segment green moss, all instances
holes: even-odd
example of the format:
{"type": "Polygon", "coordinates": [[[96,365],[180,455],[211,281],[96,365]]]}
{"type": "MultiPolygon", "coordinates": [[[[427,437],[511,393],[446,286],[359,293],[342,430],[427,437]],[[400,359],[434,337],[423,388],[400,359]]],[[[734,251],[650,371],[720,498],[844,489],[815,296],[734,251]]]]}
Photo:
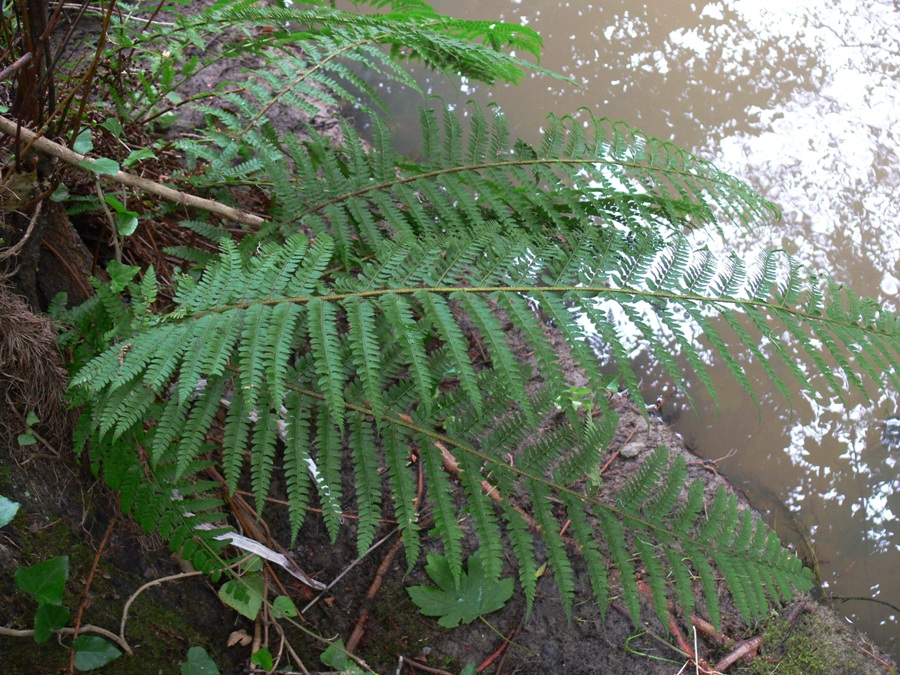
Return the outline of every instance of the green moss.
{"type": "Polygon", "coordinates": [[[869,675],[880,672],[875,662],[869,659],[856,647],[859,636],[850,634],[834,615],[825,613],[824,608],[817,605],[802,615],[793,625],[781,618],[774,619],[764,627],[764,642],[757,657],[753,661],[737,671],[743,675],[856,675],[869,675]]]}

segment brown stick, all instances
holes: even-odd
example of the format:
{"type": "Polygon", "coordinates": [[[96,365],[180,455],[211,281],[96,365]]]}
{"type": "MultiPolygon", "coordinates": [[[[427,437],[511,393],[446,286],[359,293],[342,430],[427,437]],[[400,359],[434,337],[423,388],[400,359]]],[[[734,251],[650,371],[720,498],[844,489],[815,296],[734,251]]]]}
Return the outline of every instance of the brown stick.
{"type": "Polygon", "coordinates": [[[380,588],[383,582],[387,572],[403,542],[402,537],[397,539],[378,568],[374,578],[366,595],[360,615],[352,633],[346,644],[346,650],[351,653],[355,651],[365,631],[365,625],[369,617],[372,600],[380,588]]]}
{"type": "Polygon", "coordinates": [[[731,652],[721,659],[714,666],[717,671],[723,672],[736,662],[742,659],[755,656],[759,648],[766,639],[761,635],[756,637],[738,642],[736,646],[731,652]]]}
{"type": "Polygon", "coordinates": [[[0,72],[0,80],[2,80],[14,73],[29,62],[32,58],[31,52],[27,52],[0,72]]]}
{"type": "Polygon", "coordinates": [[[400,656],[400,667],[404,663],[410,666],[410,669],[415,669],[436,675],[453,675],[453,673],[440,669],[427,666],[407,657],[400,656]]]}
{"type": "MultiPolygon", "coordinates": [[[[109,524],[102,540],[95,555],[85,586],[74,624],[73,639],[77,638],[79,633],[83,612],[87,604],[89,590],[103,551],[107,543],[116,522],[114,518],[109,524]]],[[[69,671],[70,675],[74,675],[75,663],[75,650],[72,648],[70,656],[69,671]]]]}
{"type": "Polygon", "coordinates": [[[482,672],[492,665],[494,661],[502,655],[508,648],[511,643],[512,638],[515,634],[518,626],[514,626],[510,631],[501,645],[480,664],[477,668],[478,673],[482,672]]]}
{"type": "MultiPolygon", "coordinates": [[[[373,599],[382,585],[387,572],[404,541],[401,535],[393,545],[378,568],[364,600],[362,610],[352,633],[346,644],[346,650],[351,653],[355,651],[365,631],[365,625],[369,617],[373,599]]],[[[418,510],[422,498],[424,487],[424,471],[422,457],[417,457],[417,495],[414,501],[414,509],[418,510]]]]}
{"type": "MultiPolygon", "coordinates": [[[[267,222],[261,216],[227,206],[219,202],[203,198],[173,189],[156,182],[120,170],[114,175],[103,176],[121,184],[154,194],[167,200],[184,205],[203,209],[235,221],[254,226],[262,225],[267,222]]],[[[81,163],[95,161],[43,137],[7,118],[0,116],[0,132],[14,138],[18,132],[34,148],[74,166],[84,168],[81,163]]]]}
{"type": "Polygon", "coordinates": [[[725,649],[729,647],[733,644],[733,640],[721,633],[717,632],[712,624],[699,617],[692,615],[691,620],[692,624],[707,642],[719,648],[725,649]]]}

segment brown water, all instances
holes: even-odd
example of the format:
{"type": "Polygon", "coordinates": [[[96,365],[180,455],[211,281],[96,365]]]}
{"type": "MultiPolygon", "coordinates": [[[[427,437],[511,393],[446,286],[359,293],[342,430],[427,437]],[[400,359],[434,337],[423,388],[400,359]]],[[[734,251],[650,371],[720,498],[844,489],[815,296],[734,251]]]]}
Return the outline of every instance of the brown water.
{"type": "MultiPolygon", "coordinates": [[[[774,228],[729,234],[729,244],[749,253],[764,247],[783,247],[809,264],[826,269],[843,282],[896,308],[900,285],[900,199],[894,196],[900,183],[900,11],[893,2],[837,0],[736,0],[709,4],[672,0],[661,4],[619,0],[515,0],[487,3],[480,0],[436,0],[432,3],[439,12],[479,19],[500,19],[528,24],[545,38],[544,66],[572,77],[581,88],[534,76],[518,87],[474,88],[463,82],[447,85],[422,73],[422,85],[461,110],[469,98],[498,103],[509,117],[514,134],[534,142],[548,112],[569,113],[585,105],[598,115],[625,120],[650,134],[675,141],[745,179],[784,208],[785,219],[774,228]]],[[[734,452],[719,468],[761,505],[785,539],[801,544],[800,528],[809,531],[827,591],[835,596],[874,598],[900,607],[900,477],[900,426],[890,422],[898,413],[898,392],[889,391],[871,405],[853,397],[816,406],[795,394],[793,410],[777,392],[759,390],[763,402],[760,411],[724,370],[712,370],[720,401],[718,411],[701,390],[691,392],[701,409],[681,411],[676,427],[701,455],[714,458],[734,452]]],[[[880,604],[856,600],[836,602],[837,608],[887,649],[898,652],[898,611],[880,604]]],[[[418,129],[419,96],[391,90],[397,130],[418,129]]],[[[645,383],[650,396],[668,391],[667,382],[649,377],[645,383]]],[[[416,135],[400,135],[409,153],[415,150],[416,135]]]]}

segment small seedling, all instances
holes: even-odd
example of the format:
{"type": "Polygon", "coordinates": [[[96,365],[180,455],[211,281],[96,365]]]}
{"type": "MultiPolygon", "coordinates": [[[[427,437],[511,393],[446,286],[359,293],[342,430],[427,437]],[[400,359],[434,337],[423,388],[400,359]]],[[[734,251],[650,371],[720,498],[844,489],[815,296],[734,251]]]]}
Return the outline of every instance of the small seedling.
{"type": "Polygon", "coordinates": [[[17,440],[19,446],[27,446],[37,444],[37,439],[32,428],[41,421],[33,411],[28,411],[26,418],[26,429],[23,433],[18,435],[17,440]]]}

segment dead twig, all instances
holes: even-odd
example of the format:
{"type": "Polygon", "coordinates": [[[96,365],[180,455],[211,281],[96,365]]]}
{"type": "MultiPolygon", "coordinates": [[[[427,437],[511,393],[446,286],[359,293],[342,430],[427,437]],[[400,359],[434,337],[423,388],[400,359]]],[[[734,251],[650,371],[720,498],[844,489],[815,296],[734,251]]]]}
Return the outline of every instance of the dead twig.
{"type": "Polygon", "coordinates": [[[404,663],[408,665],[411,669],[422,670],[422,671],[436,675],[454,675],[454,674],[444,670],[427,666],[407,657],[399,656],[398,672],[400,672],[404,663]]]}
{"type": "MultiPolygon", "coordinates": [[[[355,651],[365,632],[365,625],[369,618],[372,604],[375,596],[380,589],[389,568],[403,543],[402,536],[394,543],[377,570],[364,600],[361,612],[353,631],[346,644],[346,650],[351,653],[355,651]]],[[[423,463],[420,456],[417,463],[418,472],[417,496],[414,503],[414,509],[418,510],[422,498],[424,487],[424,474],[423,463]]]]}
{"type": "Polygon", "coordinates": [[[31,52],[27,52],[0,72],[0,82],[16,72],[31,61],[32,57],[31,52]]]}
{"type": "Polygon", "coordinates": [[[43,202],[38,202],[30,219],[25,233],[21,239],[14,245],[0,252],[0,261],[15,256],[25,245],[29,239],[33,231],[41,210],[43,202]]]}
{"type": "Polygon", "coordinates": [[[504,654],[512,642],[512,638],[516,633],[518,626],[514,626],[509,632],[502,644],[477,667],[477,672],[481,673],[489,667],[500,657],[504,654]]]}
{"type": "Polygon", "coordinates": [[[387,572],[403,542],[402,537],[397,539],[378,568],[364,600],[361,612],[353,631],[346,644],[346,648],[348,652],[354,652],[356,649],[365,631],[365,625],[369,618],[371,605],[374,597],[380,589],[382,585],[387,572]]]}
{"type": "Polygon", "coordinates": [[[735,642],[723,634],[716,631],[714,626],[700,617],[692,616],[691,619],[692,624],[702,636],[706,642],[718,648],[723,649],[730,648],[735,642]]]}
{"type": "Polygon", "coordinates": [[[754,657],[765,640],[764,636],[760,635],[750,639],[740,641],[731,652],[721,659],[715,665],[715,669],[722,672],[738,661],[744,659],[748,659],[754,657]]]}
{"type": "MultiPolygon", "coordinates": [[[[88,603],[88,594],[98,565],[103,551],[108,541],[116,522],[115,517],[109,524],[94,557],[93,562],[84,589],[74,624],[73,635],[73,639],[78,637],[84,610],[88,603]]],[[[72,649],[70,655],[69,671],[70,675],[74,675],[75,667],[74,661],[76,652],[72,649]]]]}
{"type": "MultiPolygon", "coordinates": [[[[156,182],[120,170],[116,174],[103,176],[114,181],[155,195],[172,202],[206,210],[232,220],[253,226],[260,226],[268,222],[260,216],[230,207],[222,203],[173,189],[156,182]]],[[[73,166],[85,169],[83,162],[90,164],[93,160],[72,150],[41,136],[9,119],[0,116],[0,132],[14,138],[17,132],[34,148],[73,166]]]]}

